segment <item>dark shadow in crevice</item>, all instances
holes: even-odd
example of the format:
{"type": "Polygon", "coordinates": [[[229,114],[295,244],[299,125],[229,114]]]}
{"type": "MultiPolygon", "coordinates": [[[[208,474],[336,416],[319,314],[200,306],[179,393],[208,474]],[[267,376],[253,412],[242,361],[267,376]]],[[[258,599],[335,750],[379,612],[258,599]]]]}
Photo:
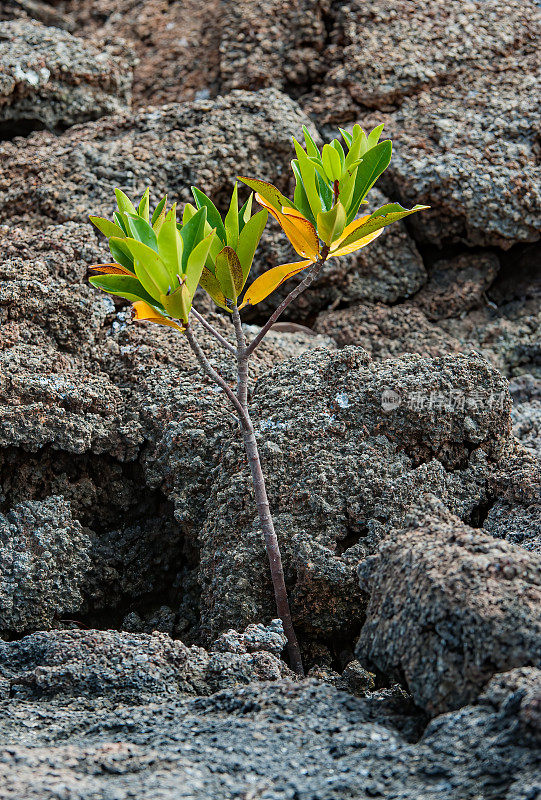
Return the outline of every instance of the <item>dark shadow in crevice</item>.
{"type": "Polygon", "coordinates": [[[22,118],[20,119],[6,120],[0,121],[0,141],[10,141],[18,137],[26,137],[33,133],[33,132],[47,130],[47,127],[41,120],[33,118],[22,118]]]}

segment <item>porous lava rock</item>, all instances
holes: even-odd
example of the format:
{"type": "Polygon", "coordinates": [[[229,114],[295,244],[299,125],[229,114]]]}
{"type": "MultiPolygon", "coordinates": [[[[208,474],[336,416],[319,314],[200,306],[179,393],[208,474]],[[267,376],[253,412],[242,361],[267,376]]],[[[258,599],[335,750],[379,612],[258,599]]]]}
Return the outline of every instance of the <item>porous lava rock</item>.
{"type": "Polygon", "coordinates": [[[379,553],[365,560],[359,567],[361,587],[371,593],[366,618],[356,652],[362,664],[376,664],[383,672],[402,675],[416,703],[433,715],[459,708],[474,700],[492,675],[518,667],[539,667],[541,663],[541,626],[539,616],[541,600],[541,573],[538,558],[526,550],[467,527],[459,519],[427,519],[383,544],[379,553]]]}
{"type": "Polygon", "coordinates": [[[60,613],[68,614],[78,609],[82,603],[81,589],[90,563],[90,540],[79,521],[72,518],[70,506],[62,497],[51,496],[42,502],[30,501],[16,506],[5,514],[0,513],[0,632],[20,633],[51,626],[60,613]]]}
{"type": "Polygon", "coordinates": [[[460,352],[459,343],[426,318],[421,310],[410,304],[402,304],[390,306],[380,303],[366,303],[353,305],[344,309],[325,311],[318,315],[313,330],[331,337],[339,347],[358,345],[362,347],[376,360],[400,356],[411,353],[427,356],[440,356],[460,352]]]}
{"type": "Polygon", "coordinates": [[[128,44],[138,58],[134,71],[134,104],[138,106],[158,105],[206,97],[217,91],[220,56],[220,40],[223,30],[224,4],[217,0],[201,3],[196,0],[185,0],[181,3],[172,3],[166,0],[88,0],[84,3],[74,0],[64,4],[66,20],[77,29],[78,34],[92,41],[105,41],[112,47],[119,47],[119,40],[128,44]]]}
{"type": "MultiPolygon", "coordinates": [[[[462,520],[477,523],[484,507],[505,494],[512,504],[532,504],[537,480],[534,462],[510,437],[509,404],[505,380],[484,360],[474,355],[425,358],[411,356],[374,363],[361,348],[346,348],[336,353],[314,350],[297,359],[288,360],[260,378],[253,399],[253,414],[275,523],[283,552],[295,623],[301,635],[327,643],[335,653],[352,642],[364,618],[365,595],[354,586],[358,562],[376,550],[379,542],[401,527],[411,505],[421,513],[427,493],[433,493],[462,520]]],[[[214,474],[206,519],[200,531],[201,625],[209,638],[225,628],[268,617],[273,604],[259,526],[254,508],[246,500],[252,490],[242,447],[235,441],[222,451],[220,471],[214,474]]]]}
{"type": "Polygon", "coordinates": [[[108,48],[83,40],[55,27],[47,27],[31,20],[2,22],[0,32],[0,138],[12,138],[17,135],[25,135],[32,130],[45,128],[56,130],[103,116],[128,111],[131,102],[132,58],[127,48],[116,54],[108,48]]]}
{"type": "MultiPolygon", "coordinates": [[[[210,653],[198,646],[189,647],[163,633],[137,634],[116,631],[82,630],[37,632],[16,642],[0,642],[0,685],[7,696],[25,699],[61,697],[64,702],[69,698],[105,698],[135,703],[182,695],[207,695],[225,688],[260,680],[271,680],[294,677],[283,661],[265,649],[264,637],[251,652],[233,652],[221,650],[210,653]]],[[[284,642],[283,631],[281,636],[282,650],[284,642]]]]}
{"type": "Polygon", "coordinates": [[[484,304],[485,293],[498,273],[499,263],[497,256],[489,252],[475,255],[463,254],[452,259],[442,260],[435,263],[430,271],[428,280],[413,301],[419,306],[430,320],[459,316],[464,312],[484,304]]]}
{"type": "MultiPolygon", "coordinates": [[[[398,711],[396,700],[381,691],[360,699],[315,681],[296,683],[287,680],[230,687],[206,697],[166,695],[141,703],[118,703],[114,697],[24,699],[14,696],[1,702],[0,738],[3,754],[0,764],[1,793],[5,800],[45,800],[69,792],[84,800],[109,796],[135,796],[141,800],[154,800],[158,794],[166,800],[179,798],[179,790],[195,800],[219,800],[259,794],[272,800],[296,795],[331,800],[338,797],[400,797],[406,800],[475,800],[481,796],[514,800],[535,795],[539,786],[539,757],[536,730],[539,720],[539,670],[514,670],[494,677],[477,703],[432,720],[419,741],[410,740],[398,730],[416,719],[405,704],[398,711]]],[[[170,674],[172,668],[154,655],[149,664],[140,664],[137,680],[143,684],[142,670],[157,668],[147,679],[151,686],[170,674]]],[[[182,673],[182,662],[175,668],[182,673]]]]}
{"type": "Polygon", "coordinates": [[[302,124],[312,125],[294,101],[272,89],[260,93],[234,92],[224,97],[142,110],[137,113],[109,117],[71,129],[58,137],[46,132],[36,133],[21,142],[0,144],[0,220],[7,221],[20,216],[42,226],[45,221],[63,222],[70,220],[86,222],[91,212],[110,217],[115,206],[114,187],[120,187],[131,196],[140,196],[150,185],[155,200],[167,193],[171,202],[193,200],[189,186],[196,184],[223,206],[228,202],[236,175],[250,175],[277,182],[286,190],[285,179],[280,179],[280,168],[284,171],[291,157],[291,136],[301,134],[302,124]]]}

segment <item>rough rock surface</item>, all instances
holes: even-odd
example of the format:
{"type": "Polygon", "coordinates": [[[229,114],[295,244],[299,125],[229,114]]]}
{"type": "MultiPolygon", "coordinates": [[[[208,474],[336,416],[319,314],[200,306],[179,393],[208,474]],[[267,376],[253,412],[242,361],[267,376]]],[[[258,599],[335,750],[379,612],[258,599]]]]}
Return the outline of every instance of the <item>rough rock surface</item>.
{"type": "Polygon", "coordinates": [[[361,588],[371,593],[365,621],[356,652],[362,664],[374,664],[386,673],[396,673],[403,677],[417,704],[433,715],[461,707],[475,699],[489,678],[495,673],[516,667],[541,665],[541,625],[539,615],[541,604],[541,571],[537,557],[527,551],[467,527],[457,519],[449,518],[442,520],[434,518],[418,522],[413,529],[384,544],[379,553],[365,560],[359,567],[361,588]]]}
{"type": "MultiPolygon", "coordinates": [[[[196,630],[198,621],[197,540],[213,467],[220,462],[221,441],[234,435],[234,419],[213,387],[201,374],[185,340],[156,326],[131,325],[125,309],[86,284],[87,264],[103,262],[104,252],[88,225],[69,223],[37,231],[3,227],[0,263],[0,511],[9,533],[1,548],[13,567],[2,573],[2,628],[13,632],[44,626],[76,612],[96,624],[96,614],[106,613],[106,624],[125,624],[132,630],[164,629],[177,635],[196,630]],[[21,548],[25,542],[34,543],[30,573],[21,548]],[[66,536],[56,541],[54,530],[66,530],[66,536]]],[[[327,341],[300,333],[272,333],[252,364],[254,378],[281,359],[327,341]]],[[[233,379],[232,367],[212,338],[202,332],[199,337],[211,358],[233,379]]],[[[233,335],[229,324],[221,316],[212,319],[228,337],[233,335]]]]}
{"type": "MultiPolygon", "coordinates": [[[[0,642],[0,692],[3,696],[20,699],[102,697],[119,701],[140,703],[161,697],[174,697],[182,694],[203,695],[252,681],[292,678],[292,673],[276,654],[276,643],[272,640],[272,653],[266,649],[265,628],[261,625],[262,633],[249,652],[223,648],[210,653],[199,647],[188,647],[163,633],[137,634],[113,631],[80,630],[40,632],[13,642],[0,642]]],[[[278,622],[277,630],[267,633],[281,644],[278,653],[283,649],[285,638],[278,622]]]]}
{"type": "Polygon", "coordinates": [[[426,318],[422,311],[410,304],[390,305],[366,303],[361,305],[353,305],[344,309],[322,312],[315,321],[314,328],[316,332],[330,336],[341,347],[352,345],[362,346],[374,359],[383,359],[401,356],[407,353],[412,353],[432,357],[455,353],[461,350],[459,343],[426,318]]]}
{"type": "Polygon", "coordinates": [[[51,496],[42,502],[30,501],[16,506],[5,515],[0,513],[0,632],[9,631],[18,633],[50,626],[59,612],[69,613],[79,608],[82,603],[81,588],[90,564],[90,540],[83,530],[80,522],[72,518],[70,506],[63,498],[51,496]]]}
{"type": "MultiPolygon", "coordinates": [[[[253,400],[253,412],[274,519],[281,541],[295,622],[300,632],[337,650],[350,645],[363,619],[364,595],[355,589],[355,571],[359,560],[374,552],[380,540],[402,525],[411,505],[420,512],[426,492],[432,492],[463,520],[477,525],[485,505],[506,494],[511,505],[534,503],[536,477],[533,459],[516,446],[509,434],[509,401],[504,380],[480,357],[455,356],[429,360],[414,356],[375,363],[359,348],[347,348],[335,354],[317,350],[285,363],[260,378],[253,400]]],[[[201,623],[210,638],[225,627],[268,617],[270,595],[258,523],[245,495],[251,491],[243,450],[235,441],[223,450],[219,473],[215,475],[205,523],[199,535],[202,585],[201,623]]]]}
{"type": "Polygon", "coordinates": [[[471,0],[467,5],[436,0],[428,6],[400,0],[389,7],[387,0],[345,0],[287,5],[278,0],[262,6],[254,0],[241,5],[226,4],[225,20],[228,33],[223,44],[221,70],[225,87],[277,86],[299,98],[303,108],[329,127],[358,120],[367,125],[386,121],[388,134],[395,139],[395,152],[387,183],[407,201],[428,203],[433,209],[410,222],[419,238],[436,243],[456,240],[507,247],[517,241],[539,240],[540,178],[535,139],[538,125],[533,98],[538,77],[537,43],[539,27],[539,8],[533,0],[512,0],[504,6],[496,0],[471,0]],[[377,109],[377,113],[367,114],[367,108],[377,109]]]}
{"type": "Polygon", "coordinates": [[[134,115],[115,116],[69,130],[59,137],[43,132],[32,135],[22,143],[5,143],[0,146],[0,221],[23,215],[40,224],[45,220],[60,222],[70,220],[87,221],[89,213],[96,212],[104,216],[111,215],[115,206],[113,189],[120,186],[131,196],[140,195],[151,185],[155,199],[167,193],[178,201],[193,200],[189,187],[195,183],[223,205],[229,201],[232,183],[238,174],[256,175],[264,179],[275,180],[280,168],[290,164],[291,136],[299,135],[303,124],[312,125],[295,102],[272,89],[261,93],[238,92],[221,98],[146,110],[134,115]]]}
{"type": "Polygon", "coordinates": [[[541,462],[541,378],[535,378],[531,375],[526,374],[515,378],[510,384],[510,390],[514,403],[512,411],[512,415],[514,434],[526,448],[537,454],[541,462]]]}
{"type": "Polygon", "coordinates": [[[498,273],[499,263],[497,256],[492,253],[484,253],[477,255],[463,254],[452,259],[439,261],[431,269],[428,281],[416,296],[414,301],[424,312],[430,320],[459,316],[463,312],[484,304],[484,294],[498,273]]]}
{"type": "Polygon", "coordinates": [[[400,797],[407,800],[475,800],[480,797],[516,800],[535,797],[540,787],[538,746],[535,736],[539,718],[539,670],[517,670],[495,677],[478,703],[431,721],[419,742],[408,742],[394,726],[387,699],[378,694],[360,699],[316,682],[259,684],[225,690],[208,697],[169,697],[167,701],[134,706],[96,699],[34,701],[12,698],[1,703],[0,738],[3,754],[0,764],[0,797],[4,800],[47,800],[72,794],[83,800],[105,797],[172,800],[182,796],[196,800],[264,797],[273,800],[297,796],[322,800],[349,797],[400,797]]]}
{"type": "Polygon", "coordinates": [[[16,135],[24,135],[35,129],[47,128],[54,130],[108,115],[127,111],[131,101],[131,57],[127,48],[115,55],[109,48],[92,44],[57,28],[43,26],[37,22],[23,20],[2,23],[0,31],[0,138],[11,138],[16,135]]]}
{"type": "Polygon", "coordinates": [[[92,41],[99,39],[118,47],[118,36],[132,47],[138,60],[134,70],[134,105],[159,105],[207,97],[216,90],[219,66],[219,41],[223,26],[223,3],[215,0],[203,4],[195,0],[185,0],[181,3],[172,3],[165,0],[86,0],[83,4],[77,0],[71,0],[65,4],[67,20],[84,36],[92,41]]]}
{"type": "Polygon", "coordinates": [[[541,338],[539,334],[541,330],[541,307],[537,297],[520,301],[509,301],[496,308],[487,305],[456,318],[444,319],[439,322],[441,329],[460,343],[462,350],[465,346],[480,353],[505,374],[511,376],[519,376],[527,371],[541,377],[541,338]]]}

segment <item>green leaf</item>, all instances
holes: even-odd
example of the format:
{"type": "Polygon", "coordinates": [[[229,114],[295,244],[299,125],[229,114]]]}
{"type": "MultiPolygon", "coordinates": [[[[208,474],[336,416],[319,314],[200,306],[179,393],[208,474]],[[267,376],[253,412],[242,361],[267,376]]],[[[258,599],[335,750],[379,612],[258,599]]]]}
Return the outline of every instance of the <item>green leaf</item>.
{"type": "Polygon", "coordinates": [[[152,225],[155,234],[158,236],[161,230],[163,224],[165,220],[165,217],[167,212],[165,203],[160,213],[152,225]]]}
{"type": "Polygon", "coordinates": [[[355,127],[358,128],[357,135],[352,137],[348,153],[345,160],[345,165],[346,169],[352,168],[354,163],[358,160],[361,154],[361,149],[364,133],[359,125],[355,127]]]}
{"type": "MultiPolygon", "coordinates": [[[[302,147],[295,139],[293,139],[297,156],[299,168],[301,175],[304,188],[312,213],[314,219],[317,218],[317,214],[321,211],[321,201],[317,187],[316,177],[317,178],[316,168],[313,161],[311,161],[302,147]]],[[[336,156],[339,161],[337,152],[336,156]]]]}
{"type": "Polygon", "coordinates": [[[114,260],[119,264],[135,274],[134,260],[129,250],[124,243],[125,239],[123,238],[111,238],[109,241],[109,247],[114,260]]]}
{"type": "Polygon", "coordinates": [[[392,144],[390,140],[385,140],[371,149],[364,155],[361,163],[358,168],[352,202],[348,215],[348,223],[354,219],[361,203],[368,192],[379,177],[385,170],[390,163],[392,152],[392,144]]]}
{"type": "Polygon", "coordinates": [[[243,283],[243,272],[240,261],[235,251],[231,247],[227,246],[218,253],[216,260],[216,277],[225,296],[235,302],[242,289],[243,283]]]}
{"type": "MultiPolygon", "coordinates": [[[[320,198],[322,210],[326,211],[331,209],[333,202],[334,194],[326,179],[322,179],[320,175],[316,175],[317,180],[316,181],[320,198]]],[[[315,219],[314,224],[315,226],[315,219]]]]}
{"type": "Polygon", "coordinates": [[[247,200],[242,207],[239,213],[239,235],[242,230],[244,226],[249,220],[251,218],[253,199],[254,195],[251,191],[247,200]]]}
{"type": "Polygon", "coordinates": [[[306,193],[298,164],[298,160],[294,159],[291,163],[292,168],[296,181],[294,196],[295,207],[308,219],[315,225],[315,221],[306,193]]]}
{"type": "Polygon", "coordinates": [[[342,136],[348,147],[349,148],[351,148],[351,146],[353,138],[352,134],[347,131],[344,129],[339,127],[339,130],[342,136]]]}
{"type": "Polygon", "coordinates": [[[196,187],[192,185],[191,189],[198,209],[207,208],[207,219],[209,223],[216,231],[217,235],[225,246],[227,238],[226,232],[220,213],[210,198],[208,197],[196,187]]]}
{"type": "Polygon", "coordinates": [[[322,154],[323,167],[329,180],[333,182],[340,179],[342,171],[342,168],[339,153],[330,145],[326,143],[323,147],[322,154]]]}
{"type": "Polygon", "coordinates": [[[371,214],[369,218],[360,226],[341,242],[339,247],[342,248],[357,241],[374,232],[419,211],[429,208],[429,206],[421,205],[417,205],[410,209],[406,209],[398,204],[386,204],[371,214]]]}
{"type": "Polygon", "coordinates": [[[177,275],[181,274],[183,246],[182,238],[177,229],[176,220],[176,202],[169,211],[166,216],[157,239],[158,251],[160,257],[168,270],[171,285],[175,285],[177,281],[177,275]]]}
{"type": "Polygon", "coordinates": [[[142,197],[138,207],[138,215],[144,219],[148,223],[150,223],[149,212],[149,198],[150,188],[147,188],[145,192],[142,197]]]}
{"type": "Polygon", "coordinates": [[[384,127],[384,123],[375,128],[368,136],[367,141],[367,149],[370,149],[374,147],[378,144],[380,137],[384,127]]]}
{"type": "Polygon", "coordinates": [[[120,226],[113,222],[107,219],[95,216],[90,216],[89,219],[96,228],[108,238],[112,236],[122,237],[124,236],[124,232],[120,226]]]}
{"type": "Polygon", "coordinates": [[[341,235],[344,229],[346,222],[346,211],[339,199],[334,207],[328,211],[319,213],[317,219],[317,229],[319,237],[325,244],[329,245],[341,235]]]}
{"type": "Polygon", "coordinates": [[[138,215],[126,214],[126,219],[129,230],[133,238],[151,248],[156,252],[158,252],[157,238],[155,233],[150,224],[140,217],[138,215]]]}
{"type": "Polygon", "coordinates": [[[313,165],[316,171],[321,178],[328,183],[329,181],[325,170],[321,161],[314,158],[309,159],[313,165]]]}
{"type": "Polygon", "coordinates": [[[349,210],[351,203],[355,186],[357,170],[357,165],[352,168],[346,169],[339,183],[339,193],[340,199],[347,213],[348,209],[349,210]]]}
{"type": "Polygon", "coordinates": [[[230,205],[224,221],[224,225],[226,232],[226,237],[227,245],[235,249],[238,243],[239,229],[238,200],[238,187],[237,182],[235,182],[232,194],[230,205]]]}
{"type": "MultiPolygon", "coordinates": [[[[180,232],[183,242],[182,265],[182,273],[186,272],[189,255],[199,242],[203,239],[205,231],[205,224],[207,220],[207,206],[203,205],[189,221],[181,227],[180,232]]],[[[213,224],[209,219],[211,226],[213,224]]]]}
{"type": "Polygon", "coordinates": [[[182,226],[188,223],[192,217],[196,214],[198,209],[191,203],[186,203],[183,212],[182,225],[178,226],[177,224],[178,229],[181,230],[182,226]]]}
{"type": "Polygon", "coordinates": [[[291,201],[287,198],[274,186],[266,181],[239,176],[238,179],[239,180],[247,185],[256,192],[277,210],[281,211],[283,206],[292,206],[291,201]]]}
{"type": "Polygon", "coordinates": [[[187,323],[191,307],[192,299],[185,283],[183,283],[172,292],[161,295],[160,300],[168,314],[175,319],[181,320],[187,323]]]}
{"type": "Polygon", "coordinates": [[[135,239],[128,239],[123,240],[134,258],[135,273],[146,290],[153,297],[159,298],[160,294],[164,294],[168,292],[172,285],[172,281],[167,268],[157,252],[143,243],[135,239]]]}
{"type": "Polygon", "coordinates": [[[137,213],[135,208],[132,202],[122,190],[118,188],[114,189],[117,202],[118,208],[120,212],[135,214],[137,213]]]}
{"type": "Polygon", "coordinates": [[[332,139],[331,145],[338,153],[340,158],[341,166],[341,172],[343,171],[345,164],[345,154],[343,148],[341,144],[337,139],[332,139]]]}
{"type": "Polygon", "coordinates": [[[158,302],[150,295],[149,295],[136,277],[120,275],[101,275],[89,277],[89,281],[92,285],[105,291],[111,294],[119,296],[131,302],[142,300],[156,307],[158,302]]]}
{"type": "Polygon", "coordinates": [[[127,224],[122,213],[115,211],[113,215],[118,225],[122,230],[125,236],[129,235],[127,224]]]}
{"type": "Polygon", "coordinates": [[[190,296],[193,297],[198,286],[202,271],[208,256],[210,248],[213,242],[217,240],[214,229],[210,233],[195,246],[189,256],[187,264],[186,275],[186,283],[190,296]]]}
{"type": "Polygon", "coordinates": [[[202,273],[199,282],[201,286],[209,295],[216,305],[225,310],[231,312],[227,305],[225,296],[222,291],[217,279],[206,267],[203,267],[202,273]]]}
{"type": "Polygon", "coordinates": [[[253,216],[246,224],[240,234],[237,249],[237,255],[242,268],[243,278],[242,286],[246,282],[251,268],[255,252],[268,219],[268,210],[262,210],[253,216]]]}
{"type": "Polygon", "coordinates": [[[154,226],[156,222],[159,218],[163,211],[164,211],[167,199],[167,195],[165,195],[159,202],[156,207],[152,215],[151,224],[154,226]]]}
{"type": "Polygon", "coordinates": [[[302,129],[304,134],[306,145],[306,151],[309,157],[313,157],[320,160],[320,154],[319,150],[312,137],[307,127],[303,125],[302,129]]]}

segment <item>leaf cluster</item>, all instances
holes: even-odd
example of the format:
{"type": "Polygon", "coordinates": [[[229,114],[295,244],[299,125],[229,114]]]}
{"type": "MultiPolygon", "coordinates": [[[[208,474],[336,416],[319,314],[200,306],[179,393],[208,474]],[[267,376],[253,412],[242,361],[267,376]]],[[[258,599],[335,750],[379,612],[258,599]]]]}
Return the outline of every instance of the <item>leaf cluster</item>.
{"type": "Polygon", "coordinates": [[[122,190],[115,189],[117,207],[112,221],[102,217],[90,216],[91,221],[108,239],[113,262],[93,267],[95,274],[89,281],[100,289],[133,302],[135,317],[183,329],[188,322],[195,291],[201,285],[217,306],[227,311],[262,301],[288,278],[315,263],[354,252],[370,244],[388,225],[427,207],[418,205],[409,210],[396,203],[387,204],[359,218],[358,213],[372,187],[391,162],[392,147],[391,140],[380,141],[383,125],[377,127],[367,135],[358,124],[349,132],[340,128],[343,144],[337,138],[319,149],[309,131],[304,127],[304,147],[293,138],[296,156],[291,162],[295,184],[294,199],[290,200],[271,184],[258,178],[240,177],[256,194],[255,198],[264,210],[252,214],[253,193],[239,209],[238,186],[235,182],[227,214],[223,218],[212,199],[196,187],[192,187],[194,202],[185,204],[181,222],[177,221],[176,203],[167,210],[167,197],[161,198],[151,214],[149,188],[135,205],[122,190]],[[259,276],[245,292],[245,287],[269,213],[275,217],[302,261],[278,265],[259,276]]]}

